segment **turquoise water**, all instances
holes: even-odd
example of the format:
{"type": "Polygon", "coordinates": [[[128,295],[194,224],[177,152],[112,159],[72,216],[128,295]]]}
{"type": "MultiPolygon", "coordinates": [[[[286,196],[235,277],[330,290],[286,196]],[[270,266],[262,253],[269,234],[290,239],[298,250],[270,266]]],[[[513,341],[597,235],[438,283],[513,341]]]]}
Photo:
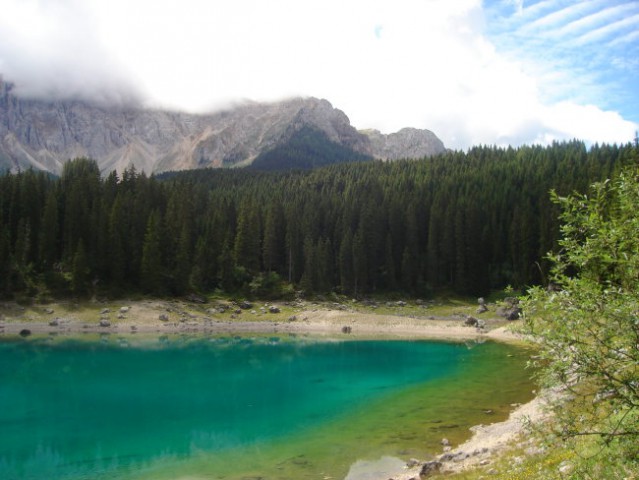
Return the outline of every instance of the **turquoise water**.
{"type": "MultiPolygon", "coordinates": [[[[267,478],[317,477],[329,474],[344,477],[350,465],[368,451],[398,456],[454,432],[438,429],[442,421],[447,425],[446,410],[459,411],[459,398],[447,400],[433,390],[464,397],[471,403],[474,397],[459,391],[480,390],[476,372],[494,370],[499,361],[506,366],[480,383],[493,410],[530,395],[527,375],[521,373],[525,355],[512,347],[490,343],[474,346],[461,343],[414,341],[319,341],[306,339],[253,337],[199,338],[164,338],[132,344],[126,341],[91,342],[74,340],[0,341],[0,479],[40,479],[219,478],[244,478],[253,474],[267,478]],[[426,408],[424,416],[434,422],[403,442],[386,440],[413,425],[397,407],[406,404],[405,409],[426,408]],[[495,402],[496,378],[503,378],[502,400],[495,402]],[[438,405],[442,412],[428,411],[438,405]]],[[[473,413],[452,424],[461,430],[474,423],[482,405],[475,405],[473,413]]]]}

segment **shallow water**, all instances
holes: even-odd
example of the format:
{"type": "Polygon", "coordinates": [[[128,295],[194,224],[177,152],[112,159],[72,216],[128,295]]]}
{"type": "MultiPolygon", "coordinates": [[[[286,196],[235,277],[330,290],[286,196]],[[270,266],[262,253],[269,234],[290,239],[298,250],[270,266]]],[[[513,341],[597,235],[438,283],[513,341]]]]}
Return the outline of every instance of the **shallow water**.
{"type": "Polygon", "coordinates": [[[216,479],[264,478],[275,479],[312,478],[366,478],[366,463],[381,458],[421,458],[439,451],[442,436],[456,443],[469,436],[468,427],[505,418],[511,403],[529,400],[532,387],[524,367],[528,352],[524,349],[488,342],[483,344],[422,341],[324,341],[310,338],[268,337],[173,337],[142,341],[135,345],[120,339],[98,342],[72,340],[0,341],[0,479],[160,479],[189,478],[216,479]]]}

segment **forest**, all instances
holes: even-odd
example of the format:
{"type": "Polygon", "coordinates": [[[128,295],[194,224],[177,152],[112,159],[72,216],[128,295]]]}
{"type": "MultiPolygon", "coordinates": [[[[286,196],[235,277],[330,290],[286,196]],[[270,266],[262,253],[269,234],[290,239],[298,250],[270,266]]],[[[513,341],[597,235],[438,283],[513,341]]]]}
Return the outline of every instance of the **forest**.
{"type": "Polygon", "coordinates": [[[178,296],[193,293],[206,294],[218,291],[257,297],[279,297],[300,289],[309,295],[334,292],[356,296],[395,293],[427,297],[445,289],[467,295],[482,295],[508,285],[517,288],[547,283],[547,252],[557,248],[560,231],[558,206],[551,201],[550,191],[563,195],[586,191],[591,183],[611,178],[626,165],[638,163],[639,151],[636,144],[587,146],[581,141],[572,141],[543,146],[508,148],[481,146],[424,159],[387,162],[367,161],[334,164],[311,170],[208,169],[149,176],[132,168],[102,176],[96,162],[85,157],[68,161],[59,177],[31,170],[0,175],[0,294],[4,298],[141,294],[178,296]]]}

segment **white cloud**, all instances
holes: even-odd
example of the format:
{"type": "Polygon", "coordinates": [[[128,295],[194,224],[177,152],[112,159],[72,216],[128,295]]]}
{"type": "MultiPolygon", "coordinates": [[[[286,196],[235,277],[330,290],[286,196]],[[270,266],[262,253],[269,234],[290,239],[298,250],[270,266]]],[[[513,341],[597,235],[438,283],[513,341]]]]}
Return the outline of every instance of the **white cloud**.
{"type": "MultiPolygon", "coordinates": [[[[347,113],[357,128],[378,128],[387,132],[408,126],[432,129],[449,147],[464,148],[476,143],[516,144],[548,138],[582,138],[593,141],[626,141],[636,127],[619,116],[562,93],[550,102],[546,89],[550,76],[561,75],[562,84],[574,85],[570,72],[547,68],[555,65],[551,57],[544,70],[530,65],[525,58],[506,54],[488,40],[484,6],[480,0],[403,0],[389,1],[295,0],[203,0],[159,1],[102,0],[42,2],[35,0],[0,0],[0,70],[28,93],[130,98],[135,91],[148,100],[146,104],[204,111],[244,99],[273,100],[296,95],[322,96],[347,113]]],[[[602,26],[593,19],[568,26],[565,21],[578,22],[586,7],[559,8],[556,0],[541,2],[532,7],[518,0],[506,0],[510,12],[523,22],[522,32],[566,32],[566,28],[587,35],[589,25],[602,26]]],[[[597,3],[583,2],[591,9],[597,3]]]]}

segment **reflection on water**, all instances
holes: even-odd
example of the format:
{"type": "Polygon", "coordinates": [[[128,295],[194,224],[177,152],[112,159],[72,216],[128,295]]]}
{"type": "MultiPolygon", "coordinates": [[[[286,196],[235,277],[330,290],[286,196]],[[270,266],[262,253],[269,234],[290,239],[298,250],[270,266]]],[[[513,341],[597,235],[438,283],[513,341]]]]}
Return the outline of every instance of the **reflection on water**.
{"type": "Polygon", "coordinates": [[[352,464],[347,475],[344,480],[377,480],[387,478],[400,472],[406,463],[397,457],[385,456],[376,460],[359,460],[352,464]]]}

